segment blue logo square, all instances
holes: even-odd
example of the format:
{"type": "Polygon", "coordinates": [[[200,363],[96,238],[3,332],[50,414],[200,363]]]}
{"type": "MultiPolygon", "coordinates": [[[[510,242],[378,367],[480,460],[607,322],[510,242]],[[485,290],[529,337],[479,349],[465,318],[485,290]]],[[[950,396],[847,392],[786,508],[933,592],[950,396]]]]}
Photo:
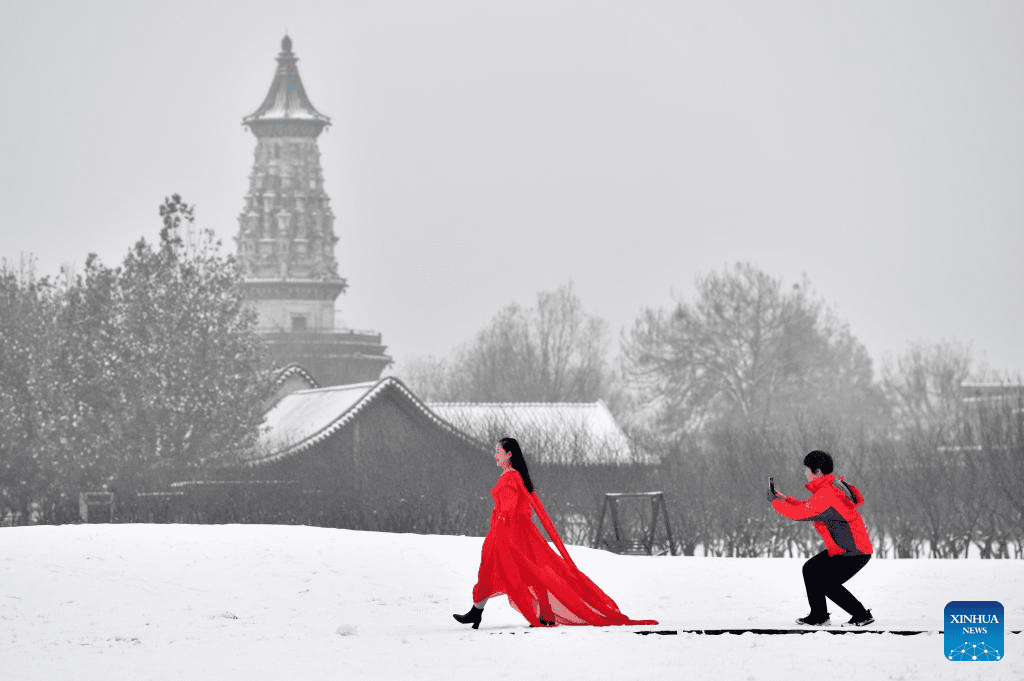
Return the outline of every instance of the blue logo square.
{"type": "Polygon", "coordinates": [[[1004,609],[1002,604],[996,601],[952,601],[945,606],[943,628],[946,659],[953,661],[1000,661],[1004,654],[1004,609]]]}

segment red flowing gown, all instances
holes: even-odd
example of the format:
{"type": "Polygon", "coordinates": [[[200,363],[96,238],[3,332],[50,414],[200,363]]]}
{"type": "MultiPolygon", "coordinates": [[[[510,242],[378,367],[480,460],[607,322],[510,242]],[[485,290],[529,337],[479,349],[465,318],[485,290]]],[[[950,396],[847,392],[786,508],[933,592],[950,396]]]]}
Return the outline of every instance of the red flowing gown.
{"type": "Polygon", "coordinates": [[[563,625],[655,625],[656,620],[631,620],[621,612],[615,602],[576,567],[535,492],[528,493],[520,475],[514,470],[501,475],[491,491],[495,504],[488,533],[484,541],[478,581],[473,590],[473,601],[478,602],[497,595],[506,594],[511,605],[534,626],[539,626],[541,618],[563,625]],[[558,550],[553,550],[531,520],[531,510],[535,511],[558,550]]]}

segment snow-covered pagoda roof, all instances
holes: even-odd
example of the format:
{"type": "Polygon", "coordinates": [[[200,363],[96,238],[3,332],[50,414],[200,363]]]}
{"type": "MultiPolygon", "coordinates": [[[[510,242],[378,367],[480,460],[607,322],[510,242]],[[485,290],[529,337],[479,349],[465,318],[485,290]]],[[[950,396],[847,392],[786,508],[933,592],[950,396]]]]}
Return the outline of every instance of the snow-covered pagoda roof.
{"type": "Polygon", "coordinates": [[[381,380],[292,392],[279,399],[266,413],[257,448],[250,453],[247,463],[253,465],[273,462],[304,452],[330,437],[351,423],[365,407],[386,396],[399,401],[410,411],[417,412],[441,429],[482,451],[487,447],[437,416],[399,380],[393,377],[385,377],[381,380]]]}
{"type": "Polygon", "coordinates": [[[656,463],[656,458],[641,452],[634,452],[629,440],[602,401],[588,403],[426,403],[437,416],[479,440],[493,443],[506,436],[515,438],[520,444],[528,461],[565,464],[573,463],[613,465],[636,463],[656,463]]]}
{"type": "Polygon", "coordinates": [[[291,40],[286,34],[281,43],[282,50],[277,57],[278,65],[269,90],[263,102],[255,112],[243,118],[243,124],[247,126],[258,136],[318,135],[322,128],[330,124],[330,118],[316,110],[310,101],[304,89],[297,67],[298,58],[293,54],[291,40]]]}

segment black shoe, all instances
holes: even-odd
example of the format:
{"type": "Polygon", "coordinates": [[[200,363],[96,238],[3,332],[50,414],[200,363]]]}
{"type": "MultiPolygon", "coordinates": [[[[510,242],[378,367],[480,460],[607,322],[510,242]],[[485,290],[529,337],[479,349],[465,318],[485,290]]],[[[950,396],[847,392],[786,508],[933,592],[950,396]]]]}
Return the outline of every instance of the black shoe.
{"type": "Polygon", "coordinates": [[[875,620],[870,610],[864,610],[863,615],[855,616],[841,626],[859,626],[861,627],[869,625],[875,622],[875,620]]]}
{"type": "MultiPolygon", "coordinates": [[[[539,623],[541,627],[553,627],[558,625],[555,621],[547,620],[543,618],[539,618],[539,623]]],[[[530,626],[532,627],[536,626],[531,624],[530,626]]]]}
{"type": "Polygon", "coordinates": [[[463,615],[453,614],[453,618],[460,623],[465,624],[472,624],[472,629],[478,629],[482,619],[483,608],[479,608],[474,605],[469,612],[463,615]]]}
{"type": "Polygon", "coordinates": [[[827,612],[823,618],[815,617],[810,615],[794,620],[798,624],[808,626],[831,626],[830,616],[827,612]]]}

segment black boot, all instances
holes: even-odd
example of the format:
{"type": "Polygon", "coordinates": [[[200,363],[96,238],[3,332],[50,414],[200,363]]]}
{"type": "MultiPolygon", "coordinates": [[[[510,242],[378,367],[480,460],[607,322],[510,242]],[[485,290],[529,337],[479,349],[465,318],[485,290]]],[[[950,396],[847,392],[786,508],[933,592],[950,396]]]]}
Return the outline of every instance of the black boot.
{"type": "Polygon", "coordinates": [[[465,624],[472,624],[472,629],[478,629],[482,619],[483,608],[479,608],[474,605],[469,612],[463,615],[453,614],[453,618],[460,623],[465,624]]]}
{"type": "Polygon", "coordinates": [[[537,586],[536,591],[539,595],[540,614],[539,619],[540,626],[545,627],[551,627],[556,626],[555,618],[551,611],[549,599],[549,593],[545,588],[537,586]]]}
{"type": "Polygon", "coordinates": [[[831,626],[830,618],[830,614],[826,612],[824,616],[818,616],[813,614],[813,613],[801,618],[796,619],[797,624],[808,626],[831,626]]]}

